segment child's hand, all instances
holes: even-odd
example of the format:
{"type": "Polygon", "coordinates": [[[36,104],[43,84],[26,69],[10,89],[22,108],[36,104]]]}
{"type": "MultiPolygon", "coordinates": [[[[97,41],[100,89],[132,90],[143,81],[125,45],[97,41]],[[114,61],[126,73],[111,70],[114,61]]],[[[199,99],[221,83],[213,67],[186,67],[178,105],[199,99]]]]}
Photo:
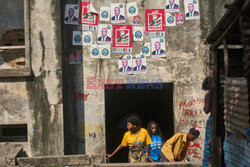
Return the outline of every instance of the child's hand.
{"type": "Polygon", "coordinates": [[[109,159],[114,155],[110,154],[107,154],[104,156],[108,159],[109,159]]]}

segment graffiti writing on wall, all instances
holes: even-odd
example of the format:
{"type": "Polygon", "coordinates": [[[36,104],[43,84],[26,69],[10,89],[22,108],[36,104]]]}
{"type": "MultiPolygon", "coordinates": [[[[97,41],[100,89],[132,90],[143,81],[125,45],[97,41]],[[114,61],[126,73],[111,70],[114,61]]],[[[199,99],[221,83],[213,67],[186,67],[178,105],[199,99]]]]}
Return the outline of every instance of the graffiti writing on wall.
{"type": "Polygon", "coordinates": [[[98,135],[94,132],[90,133],[92,132],[89,132],[89,136],[90,138],[94,138],[94,140],[97,136],[98,135]]]}
{"type": "Polygon", "coordinates": [[[200,137],[198,138],[193,142],[189,145],[188,151],[188,155],[190,155],[194,158],[202,159],[202,157],[200,153],[202,152],[202,147],[200,147],[204,144],[204,140],[200,139],[202,138],[200,137]]]}
{"type": "Polygon", "coordinates": [[[76,96],[75,97],[76,101],[87,101],[87,99],[90,94],[86,92],[84,93],[83,94],[80,90],[79,92],[76,92],[76,96]]]}

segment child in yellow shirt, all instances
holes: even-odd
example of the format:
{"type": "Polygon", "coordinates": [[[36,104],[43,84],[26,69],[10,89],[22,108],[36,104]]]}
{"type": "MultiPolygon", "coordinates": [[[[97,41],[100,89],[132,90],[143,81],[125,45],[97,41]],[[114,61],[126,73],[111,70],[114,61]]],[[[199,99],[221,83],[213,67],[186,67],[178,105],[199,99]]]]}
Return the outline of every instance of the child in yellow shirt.
{"type": "Polygon", "coordinates": [[[108,159],[112,157],[120,150],[124,147],[129,147],[129,153],[128,158],[130,163],[141,162],[146,162],[146,157],[149,153],[149,146],[152,142],[150,137],[146,129],[140,127],[138,118],[134,116],[132,116],[127,119],[127,126],[128,130],[125,134],[121,143],[112,154],[107,154],[106,156],[108,159]],[[145,145],[147,149],[146,150],[147,154],[146,156],[144,150],[143,152],[145,145]]]}

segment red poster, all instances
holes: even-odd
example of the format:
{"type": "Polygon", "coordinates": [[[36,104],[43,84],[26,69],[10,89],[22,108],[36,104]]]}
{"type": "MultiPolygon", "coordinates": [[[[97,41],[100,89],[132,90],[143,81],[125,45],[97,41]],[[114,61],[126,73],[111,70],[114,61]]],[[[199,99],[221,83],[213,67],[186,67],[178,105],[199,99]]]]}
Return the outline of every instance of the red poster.
{"type": "Polygon", "coordinates": [[[176,14],[176,24],[184,24],[184,15],[182,14],[176,14]]]}
{"type": "Polygon", "coordinates": [[[82,55],[80,54],[73,54],[69,55],[68,59],[68,63],[71,64],[83,64],[82,55]]]}
{"type": "Polygon", "coordinates": [[[98,23],[99,17],[97,13],[88,12],[88,10],[90,6],[90,2],[85,2],[81,1],[79,16],[79,24],[92,25],[98,25],[98,23]]]}
{"type": "Polygon", "coordinates": [[[133,36],[132,32],[132,25],[113,25],[113,53],[132,53],[132,40],[133,36]]]}
{"type": "Polygon", "coordinates": [[[146,37],[161,37],[165,36],[165,10],[163,9],[146,9],[145,12],[145,22],[146,37]]]}

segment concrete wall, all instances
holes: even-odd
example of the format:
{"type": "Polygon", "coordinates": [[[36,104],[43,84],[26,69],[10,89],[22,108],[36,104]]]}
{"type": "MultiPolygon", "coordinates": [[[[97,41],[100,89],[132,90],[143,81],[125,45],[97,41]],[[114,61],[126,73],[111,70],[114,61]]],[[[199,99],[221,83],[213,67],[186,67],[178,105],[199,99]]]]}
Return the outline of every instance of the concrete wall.
{"type": "MultiPolygon", "coordinates": [[[[24,123],[28,125],[28,142],[23,144],[29,156],[62,155],[64,150],[63,143],[64,143],[63,134],[63,113],[62,90],[62,77],[61,54],[61,42],[60,9],[60,0],[42,0],[38,1],[30,0],[30,33],[31,63],[33,76],[24,78],[0,78],[0,124],[13,124],[24,123]]],[[[5,3],[9,3],[6,0],[5,3]]]]}
{"type": "MultiPolygon", "coordinates": [[[[162,78],[164,83],[173,82],[174,84],[174,110],[175,132],[186,132],[193,126],[197,126],[201,128],[201,136],[194,145],[192,144],[189,152],[190,154],[190,159],[201,163],[203,152],[205,125],[208,116],[203,114],[204,96],[205,92],[201,90],[201,85],[203,80],[206,76],[207,72],[205,64],[206,64],[208,56],[208,48],[204,45],[203,41],[209,30],[209,24],[205,21],[210,19],[205,13],[208,9],[207,3],[200,1],[200,9],[202,17],[201,20],[189,21],[185,21],[184,25],[180,25],[175,27],[167,27],[166,36],[166,40],[167,58],[161,58],[157,59],[149,58],[147,60],[148,70],[147,74],[132,76],[138,79],[151,79],[162,78]],[[189,114],[191,110],[194,114],[189,114]]],[[[109,78],[114,79],[122,79],[124,83],[127,83],[126,76],[122,76],[118,74],[118,66],[117,61],[123,54],[112,54],[111,59],[103,60],[90,59],[90,55],[87,47],[83,47],[84,62],[83,66],[84,86],[84,91],[89,94],[89,95],[85,103],[85,130],[86,154],[105,154],[105,107],[104,90],[100,88],[94,89],[87,89],[87,82],[89,77],[93,77],[97,79],[102,79],[105,83],[109,78]],[[96,137],[90,136],[90,134],[96,133],[96,137]]],[[[139,14],[144,21],[144,9],[154,9],[163,8],[164,2],[163,0],[154,1],[148,0],[136,0],[140,7],[139,8],[139,14]]],[[[98,12],[101,6],[110,6],[111,1],[106,1],[96,0],[91,2],[98,12]]],[[[140,42],[133,42],[133,54],[140,54],[140,42]]],[[[132,2],[133,0],[122,1],[120,0],[115,0],[111,2],[132,2]]],[[[132,19],[127,19],[125,24],[132,24],[132,19]]],[[[181,2],[181,13],[183,13],[184,5],[182,0],[181,2]]],[[[93,83],[97,85],[97,81],[93,83]]],[[[147,39],[146,41],[151,41],[147,39]]]]}

